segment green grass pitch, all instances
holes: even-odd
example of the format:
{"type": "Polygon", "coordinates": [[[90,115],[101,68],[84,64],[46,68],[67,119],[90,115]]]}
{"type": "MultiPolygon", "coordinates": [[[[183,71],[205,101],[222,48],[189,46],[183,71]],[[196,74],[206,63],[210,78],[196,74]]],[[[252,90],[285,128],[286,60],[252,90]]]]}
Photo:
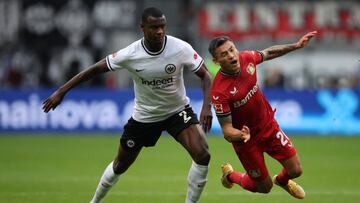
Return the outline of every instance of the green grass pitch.
{"type": "MultiPolygon", "coordinates": [[[[89,202],[105,167],[114,158],[120,136],[108,136],[66,135],[44,136],[6,135],[0,137],[0,203],[72,203],[89,202]]],[[[297,180],[306,190],[307,195],[304,200],[296,200],[276,186],[272,190],[269,194],[262,194],[247,192],[236,186],[230,190],[223,188],[220,182],[220,165],[224,162],[231,162],[236,170],[243,170],[230,144],[221,137],[208,137],[209,145],[212,155],[211,165],[207,184],[199,203],[236,203],[240,202],[249,203],[289,203],[294,202],[315,203],[351,203],[360,202],[360,157],[360,137],[326,137],[290,136],[298,150],[304,171],[303,175],[297,180]]],[[[165,136],[159,140],[156,147],[144,149],[135,163],[120,179],[118,183],[110,192],[103,202],[108,203],[126,202],[133,203],[183,203],[186,191],[186,179],[191,160],[185,151],[170,137],[165,136]]],[[[277,173],[280,169],[280,165],[275,161],[267,157],[266,161],[271,175],[277,173]]]]}

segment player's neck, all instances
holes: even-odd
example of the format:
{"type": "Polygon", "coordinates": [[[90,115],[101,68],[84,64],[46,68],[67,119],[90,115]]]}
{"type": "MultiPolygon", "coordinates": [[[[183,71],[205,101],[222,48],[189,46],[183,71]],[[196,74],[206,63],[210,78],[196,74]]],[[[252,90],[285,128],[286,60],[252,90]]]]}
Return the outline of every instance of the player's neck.
{"type": "Polygon", "coordinates": [[[161,43],[153,43],[146,39],[144,39],[144,45],[147,47],[145,48],[152,52],[158,52],[162,49],[164,42],[164,41],[161,43]]]}

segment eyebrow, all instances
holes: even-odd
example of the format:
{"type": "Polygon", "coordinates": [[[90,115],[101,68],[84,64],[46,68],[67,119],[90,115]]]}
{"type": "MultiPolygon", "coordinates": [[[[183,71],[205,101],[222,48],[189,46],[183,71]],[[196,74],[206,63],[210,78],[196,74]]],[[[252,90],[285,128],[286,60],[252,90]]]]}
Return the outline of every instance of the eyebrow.
{"type": "Polygon", "coordinates": [[[232,45],[228,48],[228,49],[222,52],[220,52],[220,56],[221,55],[227,52],[231,49],[235,47],[232,45]]]}

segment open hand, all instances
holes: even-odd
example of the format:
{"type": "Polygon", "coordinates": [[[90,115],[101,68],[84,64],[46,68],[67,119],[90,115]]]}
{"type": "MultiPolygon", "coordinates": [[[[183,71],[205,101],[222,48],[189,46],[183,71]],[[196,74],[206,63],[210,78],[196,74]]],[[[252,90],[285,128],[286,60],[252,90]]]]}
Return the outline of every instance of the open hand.
{"type": "Polygon", "coordinates": [[[317,31],[314,31],[310,32],[306,34],[297,42],[295,46],[297,47],[295,48],[302,48],[306,46],[309,42],[317,33],[317,31]]]}
{"type": "Polygon", "coordinates": [[[53,110],[60,104],[64,97],[64,94],[58,91],[55,92],[43,102],[43,106],[42,108],[45,113],[47,113],[51,110],[53,110]]]}
{"type": "Polygon", "coordinates": [[[245,144],[250,138],[250,129],[246,126],[244,125],[240,131],[241,132],[241,136],[245,144]]]}
{"type": "Polygon", "coordinates": [[[205,133],[209,132],[211,128],[212,124],[212,117],[211,106],[209,109],[203,108],[200,114],[200,124],[202,127],[205,133]]]}

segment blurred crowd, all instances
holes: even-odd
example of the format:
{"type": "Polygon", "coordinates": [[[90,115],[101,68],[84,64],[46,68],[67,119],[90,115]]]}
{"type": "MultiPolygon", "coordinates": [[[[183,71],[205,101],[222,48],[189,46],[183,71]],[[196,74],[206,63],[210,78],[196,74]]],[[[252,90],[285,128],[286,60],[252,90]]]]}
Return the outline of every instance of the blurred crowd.
{"type": "MultiPolygon", "coordinates": [[[[233,1],[177,0],[170,1],[162,0],[60,0],[54,1],[40,0],[0,0],[0,88],[31,88],[59,86],[84,68],[138,39],[142,36],[139,26],[140,13],[146,6],[156,6],[162,9],[168,17],[168,33],[188,41],[208,61],[212,61],[206,49],[209,41],[214,34],[227,34],[234,38],[244,49],[258,49],[265,48],[270,45],[290,40],[296,40],[298,35],[285,26],[279,26],[283,32],[272,32],[271,36],[258,35],[259,25],[255,28],[250,28],[244,20],[237,22],[236,18],[242,14],[234,14],[232,9],[241,10],[248,7],[254,10],[249,16],[253,16],[256,11],[266,12],[263,7],[268,1],[258,1],[243,3],[232,6],[233,1]],[[231,28],[229,32],[218,32],[216,25],[221,29],[226,30],[234,24],[249,31],[238,32],[231,28]],[[293,34],[286,40],[280,40],[284,33],[293,34]],[[206,23],[206,14],[212,16],[211,23],[206,23]],[[212,32],[213,27],[217,32],[212,32]]],[[[360,24],[352,24],[349,20],[353,15],[360,19],[360,8],[356,14],[343,12],[355,6],[348,4],[341,4],[332,0],[327,8],[338,6],[340,18],[339,24],[349,21],[349,27],[341,28],[347,31],[345,35],[336,33],[336,38],[329,38],[330,43],[323,34],[321,41],[315,41],[311,48],[309,53],[292,54],[267,65],[259,71],[261,84],[268,88],[360,88],[360,66],[358,48],[360,36],[358,31],[360,24]],[[330,39],[335,39],[335,43],[330,39]]],[[[103,86],[111,88],[127,88],[133,86],[127,71],[119,71],[90,81],[84,86],[103,86]]],[[[295,25],[299,24],[296,18],[288,22],[279,9],[279,24],[290,24],[293,20],[295,25]]],[[[250,18],[249,22],[258,21],[270,26],[275,23],[260,18],[250,18]]],[[[283,1],[273,0],[270,5],[275,5],[277,9],[284,6],[283,1]]],[[[212,64],[208,64],[209,69],[216,72],[217,67],[212,64]]],[[[303,0],[304,8],[309,7],[309,1],[303,0]]],[[[291,10],[296,5],[290,4],[285,9],[291,10]]],[[[349,1],[359,8],[360,4],[355,1],[349,1]]],[[[320,10],[320,14],[327,15],[326,11],[320,10]]],[[[304,9],[305,17],[309,14],[304,9]]],[[[331,18],[330,23],[337,21],[331,18]]],[[[322,2],[327,5],[326,1],[322,2]]]]}

